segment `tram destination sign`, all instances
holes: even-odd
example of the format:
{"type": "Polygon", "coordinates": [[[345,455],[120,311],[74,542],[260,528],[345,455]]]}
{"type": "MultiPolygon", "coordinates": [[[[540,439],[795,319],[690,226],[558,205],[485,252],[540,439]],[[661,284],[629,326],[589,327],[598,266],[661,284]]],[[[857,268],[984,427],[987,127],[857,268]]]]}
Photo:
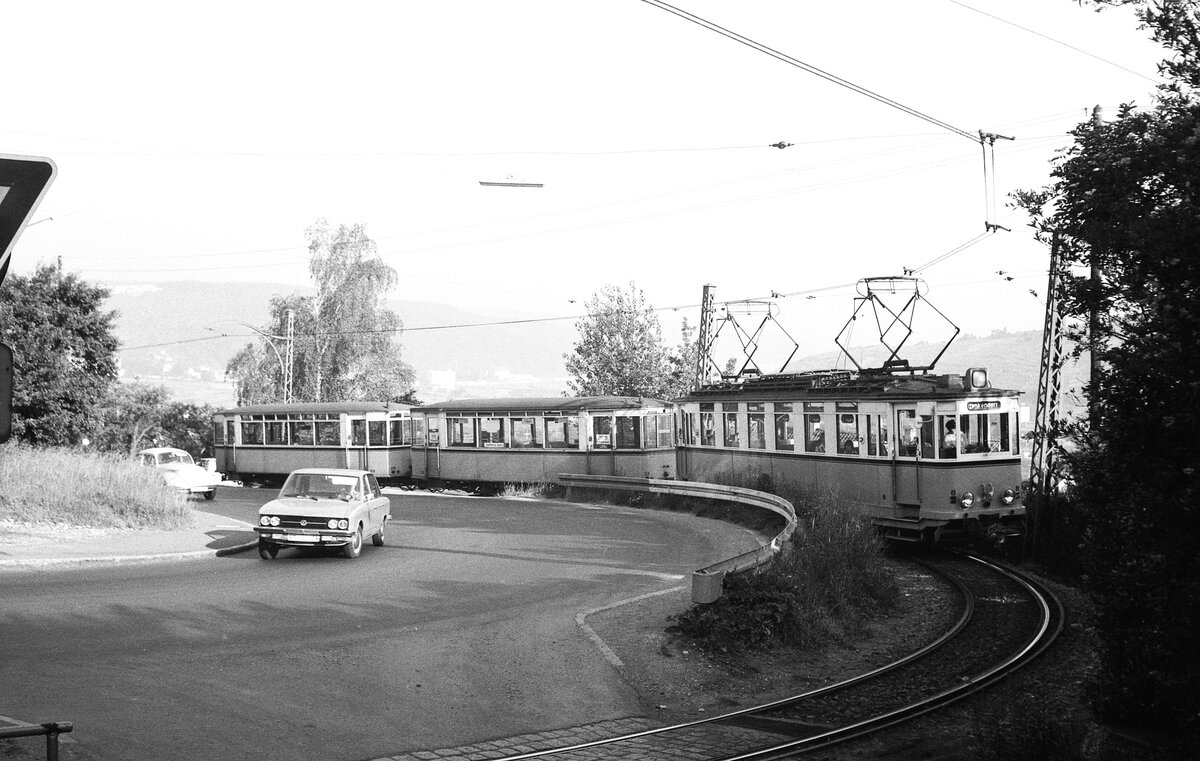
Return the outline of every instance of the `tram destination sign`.
{"type": "Polygon", "coordinates": [[[47,158],[0,154],[0,284],[7,273],[13,248],[22,231],[43,197],[57,173],[55,163],[47,158]]]}
{"type": "Polygon", "coordinates": [[[967,407],[968,411],[974,411],[999,409],[1001,405],[999,401],[978,401],[974,402],[968,402],[967,407]]]}

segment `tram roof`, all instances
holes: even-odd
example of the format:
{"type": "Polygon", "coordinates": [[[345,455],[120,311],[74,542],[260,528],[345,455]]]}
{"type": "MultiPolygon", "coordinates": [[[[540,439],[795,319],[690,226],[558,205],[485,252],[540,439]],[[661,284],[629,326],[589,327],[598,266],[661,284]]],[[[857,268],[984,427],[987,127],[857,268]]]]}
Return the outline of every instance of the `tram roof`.
{"type": "Polygon", "coordinates": [[[766,375],[748,379],[740,383],[722,383],[705,386],[690,393],[684,400],[725,399],[743,397],[775,399],[802,397],[823,398],[838,396],[848,398],[911,398],[981,396],[1018,396],[1019,391],[988,387],[972,390],[965,386],[963,374],[924,375],[881,372],[862,372],[842,370],[828,370],[797,373],[766,375]]]}
{"type": "Polygon", "coordinates": [[[285,404],[281,403],[250,405],[221,410],[217,414],[263,415],[262,414],[359,414],[367,412],[398,412],[410,409],[413,405],[408,404],[377,401],[361,401],[357,402],[314,402],[285,404]]]}
{"type": "Polygon", "coordinates": [[[628,410],[670,406],[666,401],[647,397],[609,396],[588,396],[584,397],[513,397],[458,399],[413,407],[414,411],[479,412],[490,411],[561,411],[566,412],[579,411],[628,410]]]}

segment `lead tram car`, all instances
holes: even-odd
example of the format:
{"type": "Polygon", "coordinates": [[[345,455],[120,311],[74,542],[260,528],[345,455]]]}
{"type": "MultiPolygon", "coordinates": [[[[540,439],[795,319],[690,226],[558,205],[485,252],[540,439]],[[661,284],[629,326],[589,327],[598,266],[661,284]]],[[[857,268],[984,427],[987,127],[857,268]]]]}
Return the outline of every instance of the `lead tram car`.
{"type": "Polygon", "coordinates": [[[777,486],[792,484],[809,492],[830,489],[871,517],[887,536],[901,540],[928,541],[983,537],[999,542],[1021,533],[1024,516],[1018,425],[1018,392],[991,388],[983,368],[972,368],[963,375],[908,375],[882,371],[829,371],[761,376],[738,384],[720,384],[702,388],[681,401],[682,440],[677,452],[679,477],[699,481],[722,481],[731,473],[768,479],[777,486]]]}

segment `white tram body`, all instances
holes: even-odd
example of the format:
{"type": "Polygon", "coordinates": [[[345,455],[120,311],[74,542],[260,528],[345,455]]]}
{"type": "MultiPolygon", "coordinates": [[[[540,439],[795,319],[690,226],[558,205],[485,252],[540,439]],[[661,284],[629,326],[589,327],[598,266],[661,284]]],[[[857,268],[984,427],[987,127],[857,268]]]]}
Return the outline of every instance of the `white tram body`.
{"type": "Polygon", "coordinates": [[[674,478],[675,461],[675,422],[673,406],[664,401],[638,397],[598,396],[590,397],[501,398],[452,400],[413,408],[412,477],[414,481],[506,483],[555,483],[561,473],[663,478],[674,478]]]}
{"type": "Polygon", "coordinates": [[[973,368],[963,375],[930,375],[837,371],[762,376],[739,383],[704,387],[678,402],[681,432],[676,476],[689,480],[727,483],[768,480],[776,489],[793,486],[806,492],[833,491],[869,516],[893,539],[938,540],[983,535],[997,541],[1021,533],[1025,513],[1019,443],[1018,392],[991,388],[983,368],[973,368]]]}
{"type": "Polygon", "coordinates": [[[371,471],[377,478],[408,478],[411,473],[412,421],[409,414],[410,405],[378,402],[350,403],[298,403],[243,406],[218,412],[212,418],[217,469],[236,479],[279,481],[298,468],[333,468],[371,471]]]}

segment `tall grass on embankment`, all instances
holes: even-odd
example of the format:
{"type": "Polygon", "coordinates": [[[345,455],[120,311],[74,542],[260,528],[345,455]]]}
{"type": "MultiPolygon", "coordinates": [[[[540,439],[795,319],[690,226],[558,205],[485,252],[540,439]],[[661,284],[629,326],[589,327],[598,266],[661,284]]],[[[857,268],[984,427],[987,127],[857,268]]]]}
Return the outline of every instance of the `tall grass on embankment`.
{"type": "Polygon", "coordinates": [[[884,560],[884,544],[869,520],[860,517],[852,506],[829,494],[816,497],[786,495],[797,509],[798,527],[789,547],[764,569],[726,577],[721,598],[712,603],[694,606],[676,616],[669,630],[687,637],[706,650],[720,652],[770,649],[781,645],[811,650],[829,643],[844,643],[863,631],[869,622],[895,606],[899,590],[884,560]]]}
{"type": "Polygon", "coordinates": [[[62,524],[81,527],[174,529],[189,525],[193,519],[185,494],[168,486],[158,472],[138,465],[131,459],[67,449],[7,445],[0,448],[0,520],[37,524],[62,524]]]}

